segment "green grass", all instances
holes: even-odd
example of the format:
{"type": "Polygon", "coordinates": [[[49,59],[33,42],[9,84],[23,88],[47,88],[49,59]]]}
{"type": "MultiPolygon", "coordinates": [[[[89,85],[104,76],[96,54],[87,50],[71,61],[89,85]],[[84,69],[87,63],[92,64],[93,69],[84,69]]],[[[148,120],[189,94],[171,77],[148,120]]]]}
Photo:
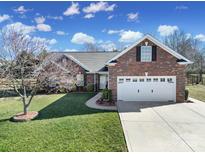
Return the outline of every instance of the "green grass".
{"type": "Polygon", "coordinates": [[[91,93],[72,93],[70,94],[42,95],[37,96],[34,98],[30,108],[31,111],[39,111],[40,115],[37,119],[29,122],[18,123],[10,122],[9,119],[12,115],[22,111],[22,103],[16,98],[6,98],[0,101],[0,151],[127,151],[122,129],[117,112],[106,111],[91,109],[85,106],[85,102],[95,94],[91,93]]]}
{"type": "Polygon", "coordinates": [[[202,101],[205,101],[205,85],[201,85],[199,84],[197,85],[189,85],[186,87],[189,91],[189,96],[202,101]]]}

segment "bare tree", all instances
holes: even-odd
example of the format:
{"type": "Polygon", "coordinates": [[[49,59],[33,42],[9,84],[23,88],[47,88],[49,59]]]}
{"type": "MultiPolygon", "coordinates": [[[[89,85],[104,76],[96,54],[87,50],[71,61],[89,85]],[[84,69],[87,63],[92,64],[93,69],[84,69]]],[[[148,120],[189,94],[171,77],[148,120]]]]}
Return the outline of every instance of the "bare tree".
{"type": "Polygon", "coordinates": [[[33,98],[41,84],[39,81],[40,75],[40,71],[39,67],[41,64],[42,59],[39,57],[39,53],[46,50],[47,42],[41,40],[34,37],[29,36],[25,31],[25,29],[17,29],[13,26],[9,27],[2,28],[1,35],[1,47],[0,54],[1,68],[0,66],[1,72],[0,77],[4,79],[10,83],[9,85],[21,98],[23,106],[23,112],[25,115],[28,113],[28,109],[30,105],[33,98]],[[31,79],[36,81],[34,85],[30,84],[31,79]]]}
{"type": "Polygon", "coordinates": [[[196,72],[198,73],[200,77],[200,82],[202,78],[202,77],[204,61],[203,51],[200,47],[200,42],[196,39],[195,39],[190,35],[187,34],[182,31],[175,31],[173,34],[166,37],[165,36],[164,43],[171,48],[194,62],[194,64],[187,67],[187,72],[196,72]]]}
{"type": "Polygon", "coordinates": [[[190,36],[182,31],[175,31],[173,34],[166,37],[165,36],[164,43],[171,48],[184,56],[188,58],[192,58],[194,53],[195,54],[198,50],[198,41],[192,38],[194,37],[190,36]]]}
{"type": "Polygon", "coordinates": [[[203,80],[203,75],[205,64],[205,50],[203,47],[198,54],[198,58],[199,68],[199,82],[202,82],[203,80]]]}
{"type": "Polygon", "coordinates": [[[85,43],[83,48],[85,51],[94,52],[100,51],[100,50],[97,44],[89,43],[85,43]]]}

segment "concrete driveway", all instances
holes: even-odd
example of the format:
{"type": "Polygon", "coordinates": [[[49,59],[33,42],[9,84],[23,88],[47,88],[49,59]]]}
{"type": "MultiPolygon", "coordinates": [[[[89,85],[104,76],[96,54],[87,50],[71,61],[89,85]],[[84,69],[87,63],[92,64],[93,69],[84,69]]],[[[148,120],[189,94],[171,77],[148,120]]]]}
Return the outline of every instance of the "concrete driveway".
{"type": "Polygon", "coordinates": [[[144,151],[153,151],[176,152],[199,151],[205,151],[205,103],[201,102],[191,103],[156,103],[146,102],[142,103],[138,102],[128,102],[118,101],[118,109],[126,140],[129,151],[133,152],[144,151]]]}

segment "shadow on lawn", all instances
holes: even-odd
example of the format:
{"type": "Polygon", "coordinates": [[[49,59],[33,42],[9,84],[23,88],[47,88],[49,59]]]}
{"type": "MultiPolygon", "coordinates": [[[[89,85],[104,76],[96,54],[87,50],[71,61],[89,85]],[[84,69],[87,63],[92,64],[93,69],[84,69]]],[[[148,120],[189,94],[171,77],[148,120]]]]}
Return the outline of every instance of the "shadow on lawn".
{"type": "Polygon", "coordinates": [[[83,115],[97,113],[107,112],[108,111],[97,110],[89,108],[85,105],[85,102],[95,95],[91,93],[69,93],[71,94],[67,94],[39,111],[39,116],[34,120],[50,119],[54,118],[58,118],[66,116],[83,115]]]}
{"type": "Polygon", "coordinates": [[[7,119],[0,119],[0,122],[4,122],[10,120],[10,118],[5,118],[7,119]]]}

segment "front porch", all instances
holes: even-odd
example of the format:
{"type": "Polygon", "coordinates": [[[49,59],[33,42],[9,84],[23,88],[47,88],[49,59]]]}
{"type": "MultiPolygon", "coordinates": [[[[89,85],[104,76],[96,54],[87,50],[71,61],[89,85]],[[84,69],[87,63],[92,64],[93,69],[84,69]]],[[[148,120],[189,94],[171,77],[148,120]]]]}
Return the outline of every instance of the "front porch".
{"type": "Polygon", "coordinates": [[[103,89],[108,88],[108,72],[99,72],[93,73],[87,72],[86,75],[86,86],[90,84],[93,84],[94,88],[94,90],[95,92],[103,89]]]}

